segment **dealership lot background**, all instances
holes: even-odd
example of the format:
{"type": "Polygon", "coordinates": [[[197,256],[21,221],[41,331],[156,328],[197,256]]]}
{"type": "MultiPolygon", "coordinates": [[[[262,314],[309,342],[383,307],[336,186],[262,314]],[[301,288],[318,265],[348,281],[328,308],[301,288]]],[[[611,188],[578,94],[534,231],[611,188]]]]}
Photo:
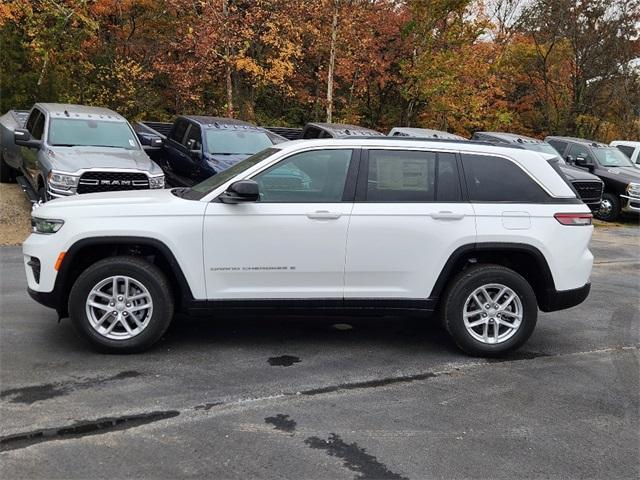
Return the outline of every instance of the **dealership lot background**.
{"type": "MultiPolygon", "coordinates": [[[[172,478],[185,477],[234,478],[637,478],[639,474],[638,376],[640,335],[638,306],[640,233],[634,216],[617,225],[597,224],[591,246],[596,257],[592,293],[585,303],[570,310],[541,315],[537,330],[524,348],[509,358],[491,361],[463,357],[436,323],[405,317],[365,318],[228,317],[213,319],[178,319],[156,349],[143,355],[115,356],[93,354],[77,339],[66,320],[56,323],[55,313],[27,299],[20,247],[0,247],[2,271],[0,333],[0,453],[2,478],[172,478]]],[[[10,197],[3,189],[2,209],[10,197]]]]}

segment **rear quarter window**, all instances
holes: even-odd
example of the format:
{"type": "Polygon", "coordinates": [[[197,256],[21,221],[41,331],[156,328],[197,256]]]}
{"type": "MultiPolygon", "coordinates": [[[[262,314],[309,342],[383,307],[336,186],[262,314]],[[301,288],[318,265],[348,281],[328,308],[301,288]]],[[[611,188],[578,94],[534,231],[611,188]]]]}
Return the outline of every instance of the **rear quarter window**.
{"type": "Polygon", "coordinates": [[[475,202],[540,203],[546,203],[550,197],[534,180],[512,161],[499,157],[484,155],[462,154],[462,160],[470,201],[475,202]]]}

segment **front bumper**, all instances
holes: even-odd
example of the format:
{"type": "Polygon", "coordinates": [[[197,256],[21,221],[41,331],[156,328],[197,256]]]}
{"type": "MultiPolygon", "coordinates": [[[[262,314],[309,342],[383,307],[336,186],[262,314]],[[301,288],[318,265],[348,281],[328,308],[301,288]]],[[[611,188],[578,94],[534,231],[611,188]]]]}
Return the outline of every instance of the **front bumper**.
{"type": "Polygon", "coordinates": [[[626,212],[640,212],[640,197],[634,197],[626,195],[620,195],[621,199],[623,199],[622,210],[626,212]]]}
{"type": "Polygon", "coordinates": [[[546,297],[543,302],[539,302],[539,308],[544,312],[551,312],[566,309],[580,304],[587,298],[590,292],[591,284],[590,282],[583,286],[575,289],[558,291],[559,290],[548,290],[546,297]]]}

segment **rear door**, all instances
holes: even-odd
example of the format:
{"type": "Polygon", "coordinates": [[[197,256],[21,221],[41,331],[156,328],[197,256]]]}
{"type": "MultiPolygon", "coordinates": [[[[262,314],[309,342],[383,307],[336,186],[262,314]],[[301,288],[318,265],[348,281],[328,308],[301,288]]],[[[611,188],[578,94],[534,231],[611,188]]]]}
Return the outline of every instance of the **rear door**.
{"type": "Polygon", "coordinates": [[[451,253],[460,246],[475,241],[475,221],[472,206],[464,200],[456,152],[377,148],[366,151],[360,171],[356,196],[348,233],[345,275],[345,300],[367,299],[368,304],[374,299],[394,305],[425,307],[438,276],[451,253]]]}

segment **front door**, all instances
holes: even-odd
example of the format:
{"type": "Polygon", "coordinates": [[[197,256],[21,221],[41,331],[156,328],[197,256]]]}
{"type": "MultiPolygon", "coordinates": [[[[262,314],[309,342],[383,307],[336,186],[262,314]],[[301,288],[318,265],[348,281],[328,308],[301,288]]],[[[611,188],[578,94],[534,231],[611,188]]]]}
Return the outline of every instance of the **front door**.
{"type": "Polygon", "coordinates": [[[346,238],[353,201],[353,180],[357,168],[354,149],[319,149],[293,154],[251,178],[259,184],[261,200],[255,203],[223,204],[215,200],[208,205],[204,221],[204,263],[208,299],[304,299],[309,298],[342,300],[344,287],[344,271],[346,238]]]}

